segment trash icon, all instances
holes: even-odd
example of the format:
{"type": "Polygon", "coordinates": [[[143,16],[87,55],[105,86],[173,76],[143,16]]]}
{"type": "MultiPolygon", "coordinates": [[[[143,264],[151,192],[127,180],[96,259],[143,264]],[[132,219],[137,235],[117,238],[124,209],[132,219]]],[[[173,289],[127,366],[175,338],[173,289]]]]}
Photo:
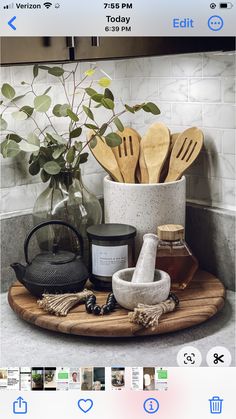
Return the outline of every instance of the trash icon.
{"type": "Polygon", "coordinates": [[[210,413],[213,414],[221,414],[222,412],[222,407],[223,399],[219,399],[221,398],[217,396],[215,396],[211,398],[213,399],[209,399],[210,405],[210,413]]]}

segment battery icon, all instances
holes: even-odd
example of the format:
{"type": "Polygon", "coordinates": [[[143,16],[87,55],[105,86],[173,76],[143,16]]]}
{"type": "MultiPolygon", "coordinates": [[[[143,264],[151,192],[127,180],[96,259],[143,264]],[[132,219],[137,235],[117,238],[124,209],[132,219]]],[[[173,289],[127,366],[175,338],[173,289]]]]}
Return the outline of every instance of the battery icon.
{"type": "Polygon", "coordinates": [[[233,6],[234,5],[230,2],[226,2],[224,3],[220,3],[219,6],[220,8],[225,9],[231,9],[233,6]]]}

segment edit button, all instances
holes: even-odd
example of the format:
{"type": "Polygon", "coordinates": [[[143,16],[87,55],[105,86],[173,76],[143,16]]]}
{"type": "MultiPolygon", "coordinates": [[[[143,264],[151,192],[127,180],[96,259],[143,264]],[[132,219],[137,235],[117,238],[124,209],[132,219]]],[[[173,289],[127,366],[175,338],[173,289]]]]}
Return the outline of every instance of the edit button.
{"type": "Polygon", "coordinates": [[[190,18],[174,18],[172,22],[173,28],[194,28],[194,20],[190,18]]]}

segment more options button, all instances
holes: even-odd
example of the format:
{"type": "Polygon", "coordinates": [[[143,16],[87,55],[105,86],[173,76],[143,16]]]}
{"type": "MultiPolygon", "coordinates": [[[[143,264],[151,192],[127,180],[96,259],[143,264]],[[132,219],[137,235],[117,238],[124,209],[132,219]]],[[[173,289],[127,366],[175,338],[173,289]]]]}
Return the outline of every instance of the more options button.
{"type": "Polygon", "coordinates": [[[176,17],[172,19],[172,25],[174,29],[190,29],[194,28],[194,19],[187,17],[182,18],[176,17]]]}

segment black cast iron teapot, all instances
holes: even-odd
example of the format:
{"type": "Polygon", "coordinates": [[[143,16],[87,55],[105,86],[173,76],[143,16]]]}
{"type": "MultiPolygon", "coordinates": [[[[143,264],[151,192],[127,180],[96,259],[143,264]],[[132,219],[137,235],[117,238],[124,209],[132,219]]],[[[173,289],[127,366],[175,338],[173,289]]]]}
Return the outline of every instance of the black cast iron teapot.
{"type": "Polygon", "coordinates": [[[25,267],[19,263],[14,263],[10,266],[14,269],[17,278],[29,291],[29,292],[38,297],[41,297],[43,293],[57,294],[58,293],[70,293],[77,292],[82,290],[89,275],[86,267],[82,259],[83,253],[83,242],[82,238],[76,229],[71,225],[63,221],[57,220],[51,220],[39,224],[30,231],[24,242],[24,252],[27,265],[25,267]],[[71,229],[78,239],[80,244],[80,254],[58,249],[58,244],[54,243],[52,251],[39,253],[30,263],[28,256],[28,248],[29,242],[33,234],[37,231],[37,230],[49,225],[62,225],[71,229]]]}

